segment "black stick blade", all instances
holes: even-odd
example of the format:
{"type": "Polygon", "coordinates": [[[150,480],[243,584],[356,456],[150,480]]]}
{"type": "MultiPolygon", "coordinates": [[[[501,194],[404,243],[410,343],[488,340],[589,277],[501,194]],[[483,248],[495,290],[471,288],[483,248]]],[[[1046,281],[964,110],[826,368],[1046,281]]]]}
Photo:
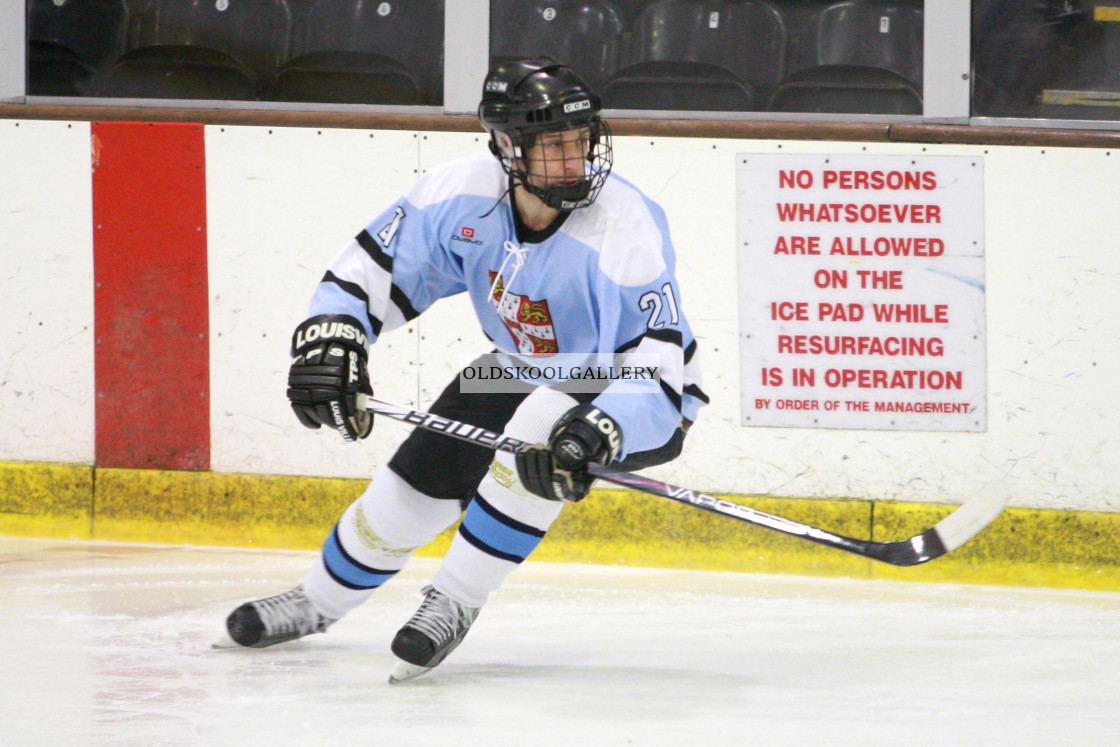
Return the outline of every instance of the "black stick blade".
{"type": "Polygon", "coordinates": [[[960,547],[989,525],[1003,510],[1009,498],[1009,492],[1005,483],[998,480],[988,483],[972,498],[933,527],[907,540],[881,544],[868,556],[894,565],[909,566],[921,564],[942,556],[960,547]]]}

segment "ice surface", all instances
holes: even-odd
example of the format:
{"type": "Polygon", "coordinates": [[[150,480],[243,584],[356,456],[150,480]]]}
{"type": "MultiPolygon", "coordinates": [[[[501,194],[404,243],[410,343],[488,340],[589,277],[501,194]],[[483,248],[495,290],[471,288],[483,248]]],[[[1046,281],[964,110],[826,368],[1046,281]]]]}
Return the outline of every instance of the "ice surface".
{"type": "Polygon", "coordinates": [[[1120,594],[527,563],[492,597],[461,647],[435,671],[410,683],[389,687],[391,635],[415,610],[438,561],[421,558],[326,634],[264,650],[212,650],[226,614],[241,601],[287,590],[301,578],[315,554],[0,538],[0,745],[488,745],[1017,745],[1114,745],[1120,735],[1120,594]]]}

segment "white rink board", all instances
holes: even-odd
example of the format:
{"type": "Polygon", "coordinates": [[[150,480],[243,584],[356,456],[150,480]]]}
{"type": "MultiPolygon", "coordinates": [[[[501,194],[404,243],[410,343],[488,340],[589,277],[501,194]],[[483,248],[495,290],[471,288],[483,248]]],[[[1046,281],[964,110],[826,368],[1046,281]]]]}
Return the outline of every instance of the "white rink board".
{"type": "Polygon", "coordinates": [[[94,293],[90,123],[79,123],[0,120],[0,347],[0,459],[86,463],[94,460],[94,293]]]}
{"type": "Polygon", "coordinates": [[[983,431],[986,423],[986,392],[983,245],[983,160],[979,157],[939,156],[752,154],[737,153],[741,408],[743,425],[865,429],[983,431]]]}
{"type": "MultiPolygon", "coordinates": [[[[614,169],[666,207],[677,252],[683,306],[696,333],[710,405],[703,410],[680,459],[653,472],[664,480],[711,492],[956,502],[993,477],[1005,477],[1019,507],[1120,511],[1120,493],[1112,469],[1120,453],[1120,393],[1114,373],[1120,369],[1120,317],[1113,310],[1120,285],[1120,217],[1112,205],[1120,191],[1120,155],[1097,149],[1074,149],[673,138],[617,137],[614,169]],[[735,163],[736,153],[983,157],[987,421],[984,432],[874,430],[743,426],[741,416],[735,163]]],[[[400,425],[381,421],[370,440],[356,446],[298,426],[283,396],[289,338],[330,258],[431,164],[486,146],[475,134],[209,126],[206,134],[210,239],[212,464],[219,471],[365,477],[381,465],[407,431],[400,425]]],[[[9,175],[0,194],[0,265],[5,358],[0,365],[0,413],[11,426],[0,430],[0,459],[87,462],[93,457],[93,329],[88,124],[0,121],[0,147],[9,175]]],[[[375,392],[388,399],[424,406],[470,356],[487,348],[465,306],[452,298],[378,344],[371,353],[375,392]]]]}
{"type": "MultiPolygon", "coordinates": [[[[331,260],[417,175],[417,136],[411,132],[212,126],[206,128],[211,344],[211,464],[215,471],[366,477],[393,453],[389,426],[357,448],[349,448],[333,431],[309,431],[297,423],[285,396],[292,330],[306,317],[311,296],[331,260]]],[[[416,342],[407,330],[400,330],[371,351],[371,370],[376,391],[385,398],[415,399],[416,342]]]]}

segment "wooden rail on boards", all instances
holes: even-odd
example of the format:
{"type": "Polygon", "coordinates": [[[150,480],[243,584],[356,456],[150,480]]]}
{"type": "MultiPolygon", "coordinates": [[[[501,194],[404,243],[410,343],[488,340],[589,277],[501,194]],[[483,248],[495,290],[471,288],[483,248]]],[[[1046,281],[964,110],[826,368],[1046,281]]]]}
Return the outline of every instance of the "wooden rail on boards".
{"type": "MultiPolygon", "coordinates": [[[[1094,148],[1120,148],[1120,131],[926,124],[916,123],[867,123],[614,118],[610,121],[613,133],[628,136],[891,142],[1094,148]]],[[[475,116],[459,115],[270,110],[13,104],[0,104],[0,119],[19,120],[190,122],[215,125],[466,132],[480,132],[481,128],[475,116]]]]}

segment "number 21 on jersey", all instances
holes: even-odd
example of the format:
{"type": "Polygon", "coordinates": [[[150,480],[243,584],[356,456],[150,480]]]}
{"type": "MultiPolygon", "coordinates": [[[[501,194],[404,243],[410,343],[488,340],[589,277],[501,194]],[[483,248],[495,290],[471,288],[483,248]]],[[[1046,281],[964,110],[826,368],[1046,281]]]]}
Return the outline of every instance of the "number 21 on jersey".
{"type": "Polygon", "coordinates": [[[656,291],[650,291],[642,295],[639,300],[640,309],[649,313],[647,327],[652,330],[660,330],[666,326],[666,322],[660,318],[663,307],[667,308],[669,316],[669,324],[677,325],[679,321],[679,314],[677,302],[671,283],[666,282],[662,287],[660,293],[656,291]]]}

